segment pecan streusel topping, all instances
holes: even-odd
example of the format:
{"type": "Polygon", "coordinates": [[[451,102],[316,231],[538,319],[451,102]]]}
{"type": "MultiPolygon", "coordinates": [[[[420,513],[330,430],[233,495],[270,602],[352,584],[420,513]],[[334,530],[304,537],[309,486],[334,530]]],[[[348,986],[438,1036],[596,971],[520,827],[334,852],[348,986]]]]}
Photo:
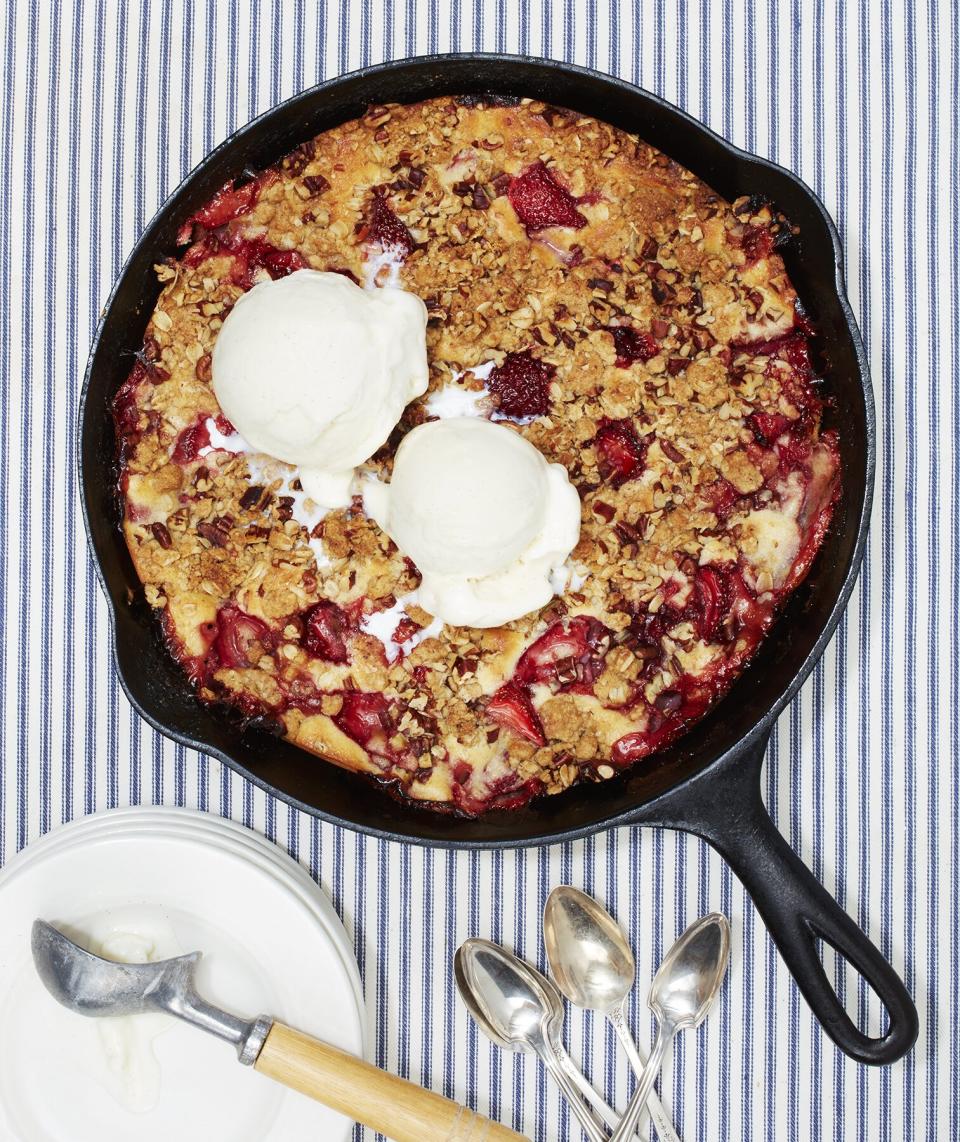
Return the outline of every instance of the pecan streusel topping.
{"type": "Polygon", "coordinates": [[[642,141],[599,121],[538,103],[443,98],[412,106],[381,106],[300,146],[272,169],[225,188],[182,227],[183,256],[156,266],[163,287],[135,365],[115,400],[127,542],[150,604],[159,611],[168,641],[203,700],[229,704],[314,754],[381,779],[409,798],[476,813],[604,777],[665,747],[722,696],[811,564],[831,518],[839,469],[835,435],[820,430],[821,409],[808,352],[809,329],[776,249],[784,224],[753,199],[727,203],[696,177],[642,141]],[[237,298],[255,283],[306,268],[342,272],[364,282],[384,251],[399,263],[399,284],[423,298],[429,310],[430,391],[408,407],[399,426],[366,467],[386,479],[400,438],[431,415],[431,397],[455,387],[565,467],[581,496],[583,525],[567,588],[542,610],[493,630],[441,627],[415,603],[420,574],[355,502],[325,515],[305,498],[293,468],[244,451],[211,389],[211,354],[218,331],[237,298]]]}

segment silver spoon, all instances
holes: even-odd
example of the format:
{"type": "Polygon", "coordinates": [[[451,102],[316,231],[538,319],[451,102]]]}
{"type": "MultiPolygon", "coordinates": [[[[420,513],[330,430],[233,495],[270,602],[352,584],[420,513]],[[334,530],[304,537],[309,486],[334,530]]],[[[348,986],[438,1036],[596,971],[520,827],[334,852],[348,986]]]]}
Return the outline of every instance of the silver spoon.
{"type": "MultiPolygon", "coordinates": [[[[606,1124],[613,1129],[618,1123],[621,1116],[607,1104],[578,1068],[565,1049],[559,1034],[564,1015],[562,998],[555,984],[530,964],[498,945],[476,939],[465,941],[464,959],[477,953],[468,946],[479,945],[494,949],[499,957],[524,981],[523,985],[539,989],[556,1028],[556,1040],[553,1046],[562,1069],[587,1101],[592,1105],[606,1124]]],[[[482,985],[470,983],[460,966],[459,957],[455,962],[455,971],[459,990],[471,1015],[488,1038],[503,1049],[516,1051],[523,1048],[514,1040],[507,1037],[500,1020],[493,1022],[489,1014],[491,1006],[489,997],[477,990],[482,985]]]]}
{"type": "Polygon", "coordinates": [[[554,984],[528,963],[498,945],[486,940],[470,938],[458,948],[455,958],[455,976],[460,994],[471,1015],[486,1035],[504,1050],[534,1052],[542,1061],[592,1142],[605,1142],[606,1136],[577,1091],[587,1088],[598,1098],[567,1055],[560,1038],[563,1015],[562,999],[554,984]]]}
{"type": "MultiPolygon", "coordinates": [[[[630,1060],[638,1079],[642,1077],[645,1064],[626,1023],[624,1008],[627,996],[635,984],[636,969],[634,955],[623,931],[614,919],[596,900],[571,886],[559,886],[550,893],[544,909],[544,939],[550,968],[560,990],[574,1006],[602,1013],[612,1025],[630,1060]]],[[[681,1142],[655,1092],[651,1091],[647,1104],[661,1142],[681,1142]]]]}
{"type": "Polygon", "coordinates": [[[660,966],[651,986],[648,1003],[658,1021],[658,1031],[649,1059],[625,1114],[611,1138],[611,1142],[623,1142],[632,1135],[661,1066],[667,1048],[678,1031],[699,1026],[716,999],[726,971],[729,953],[729,924],[724,916],[714,913],[701,918],[688,928],[670,949],[660,966]]]}

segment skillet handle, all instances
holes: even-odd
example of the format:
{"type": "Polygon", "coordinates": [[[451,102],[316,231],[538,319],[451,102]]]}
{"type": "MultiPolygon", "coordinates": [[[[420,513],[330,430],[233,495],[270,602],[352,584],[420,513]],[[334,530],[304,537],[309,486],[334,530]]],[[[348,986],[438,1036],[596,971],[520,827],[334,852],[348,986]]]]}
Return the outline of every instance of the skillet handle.
{"type": "Polygon", "coordinates": [[[817,1019],[837,1046],[856,1061],[869,1064],[891,1064],[908,1052],[915,1042],[919,1026],[916,1008],[902,981],[877,948],[815,878],[773,824],[761,797],[760,773],[768,739],[766,733],[736,757],[728,756],[720,765],[691,781],[656,818],[660,823],[694,833],[705,839],[722,854],[749,892],[785,962],[817,1019]],[[826,974],[815,942],[820,937],[848,960],[869,983],[887,1010],[890,1023],[881,1038],[866,1037],[849,1018],[826,974]]]}

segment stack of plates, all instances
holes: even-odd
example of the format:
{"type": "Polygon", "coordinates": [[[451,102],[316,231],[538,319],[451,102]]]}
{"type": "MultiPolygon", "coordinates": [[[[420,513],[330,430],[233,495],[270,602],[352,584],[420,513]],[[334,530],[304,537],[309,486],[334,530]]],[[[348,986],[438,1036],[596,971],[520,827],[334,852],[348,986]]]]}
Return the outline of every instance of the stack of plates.
{"type": "Polygon", "coordinates": [[[311,1138],[334,1142],[351,1137],[351,1122],[321,1105],[273,1083],[238,1063],[230,1046],[167,1016],[151,1015],[123,1019],[88,1019],[62,1009],[40,984],[30,957],[30,928],[35,917],[46,919],[95,951],[105,950],[116,958],[158,958],[198,950],[204,953],[196,974],[200,995],[243,1017],[271,1014],[352,1053],[363,1055],[366,1024],[361,985],[350,942],[330,902],[301,867],[260,836],[234,823],[188,810],[145,808],[111,811],[63,826],[24,851],[0,873],[0,1137],[16,1142],[286,1142],[311,1138]]]}

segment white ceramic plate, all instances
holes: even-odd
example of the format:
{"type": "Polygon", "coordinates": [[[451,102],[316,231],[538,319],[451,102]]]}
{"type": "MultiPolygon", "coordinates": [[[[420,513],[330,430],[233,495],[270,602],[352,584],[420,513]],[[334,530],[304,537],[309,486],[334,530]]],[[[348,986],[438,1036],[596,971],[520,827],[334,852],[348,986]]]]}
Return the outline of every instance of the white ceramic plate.
{"type": "Polygon", "coordinates": [[[0,1137],[16,1142],[288,1142],[348,1140],[353,1126],[346,1118],[241,1066],[228,1045],[166,1016],[142,1016],[120,1021],[83,1018],[60,1007],[39,982],[30,957],[30,926],[37,916],[64,927],[72,934],[131,953],[153,944],[153,958],[201,949],[197,980],[201,995],[244,1017],[268,1013],[356,1054],[363,1054],[365,1023],[361,985],[351,945],[330,902],[301,867],[259,835],[223,819],[186,810],[145,808],[102,813],[62,827],[22,852],[0,874],[0,1137]]]}

